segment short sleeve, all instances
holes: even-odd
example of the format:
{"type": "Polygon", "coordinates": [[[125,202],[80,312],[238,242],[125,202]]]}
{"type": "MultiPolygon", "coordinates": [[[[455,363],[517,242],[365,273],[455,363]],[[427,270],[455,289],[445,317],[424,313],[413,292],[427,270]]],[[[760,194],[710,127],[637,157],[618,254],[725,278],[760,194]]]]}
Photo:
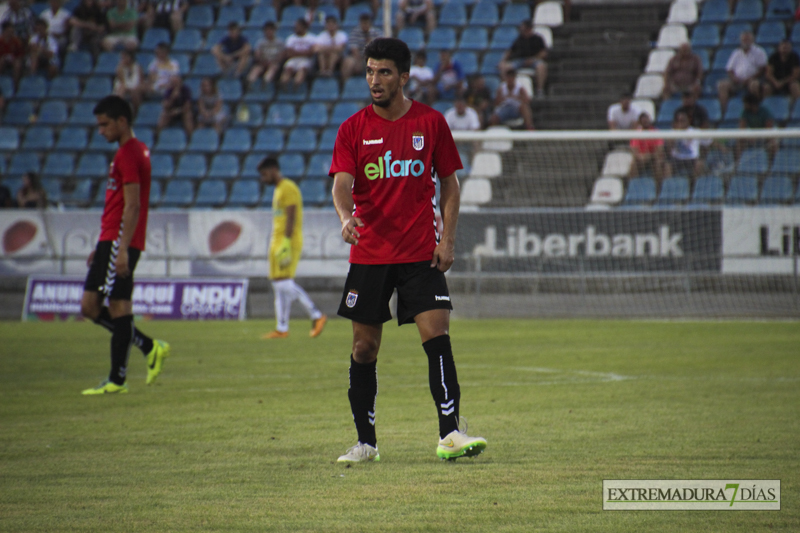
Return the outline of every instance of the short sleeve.
{"type": "Polygon", "coordinates": [[[437,131],[436,143],[434,147],[433,162],[434,169],[439,177],[447,177],[463,167],[461,163],[460,157],[449,127],[444,118],[441,114],[435,113],[435,123],[437,131]]]}
{"type": "Polygon", "coordinates": [[[135,147],[128,147],[114,163],[116,165],[124,184],[140,183],[140,171],[142,164],[142,158],[143,154],[135,147]]]}

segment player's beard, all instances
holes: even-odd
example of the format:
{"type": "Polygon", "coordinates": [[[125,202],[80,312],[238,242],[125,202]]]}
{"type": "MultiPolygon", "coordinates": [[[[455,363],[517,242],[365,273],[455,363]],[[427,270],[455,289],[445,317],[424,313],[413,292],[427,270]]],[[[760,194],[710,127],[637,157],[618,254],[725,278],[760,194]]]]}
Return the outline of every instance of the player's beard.
{"type": "MultiPolygon", "coordinates": [[[[392,103],[396,96],[399,89],[395,89],[394,91],[388,93],[388,99],[387,97],[385,100],[376,100],[374,97],[372,100],[372,104],[383,108],[388,108],[392,103]]],[[[383,96],[387,95],[386,91],[383,96]]]]}

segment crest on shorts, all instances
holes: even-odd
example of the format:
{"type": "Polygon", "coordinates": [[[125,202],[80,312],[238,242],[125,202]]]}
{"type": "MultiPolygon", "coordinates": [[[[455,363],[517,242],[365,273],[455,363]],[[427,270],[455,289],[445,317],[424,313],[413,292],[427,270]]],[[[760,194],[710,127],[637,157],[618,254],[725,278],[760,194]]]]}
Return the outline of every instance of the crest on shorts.
{"type": "Polygon", "coordinates": [[[424,145],[424,138],[423,134],[418,132],[412,135],[412,145],[415,150],[419,151],[423,149],[424,145]]]}
{"type": "Polygon", "coordinates": [[[345,303],[348,308],[353,308],[356,304],[358,296],[357,290],[356,292],[352,290],[348,292],[345,303]]]}

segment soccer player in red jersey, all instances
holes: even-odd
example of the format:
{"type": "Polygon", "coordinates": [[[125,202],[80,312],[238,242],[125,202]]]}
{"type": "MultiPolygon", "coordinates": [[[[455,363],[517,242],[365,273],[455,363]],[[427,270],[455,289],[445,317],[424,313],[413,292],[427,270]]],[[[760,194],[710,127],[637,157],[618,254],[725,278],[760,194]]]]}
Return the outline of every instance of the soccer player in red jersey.
{"type": "Polygon", "coordinates": [[[398,324],[416,323],[429,363],[429,382],[439,418],[439,443],[436,454],[444,460],[477,455],[486,448],[486,439],[466,436],[466,426],[459,427],[460,391],[449,336],[450,298],[444,274],[454,262],[454,245],[460,198],[456,170],[461,169],[460,158],[445,118],[434,109],[405,97],[403,89],[408,80],[412,54],[402,40],[378,37],[365,46],[366,77],[373,103],[346,120],[338,131],[330,174],[334,178],[333,201],[342,224],[342,238],[351,245],[350,267],[338,313],[352,321],[353,337],[348,395],[358,435],[358,443],[337,459],[341,462],[379,461],[374,423],[377,391],[376,361],[381,342],[383,323],[391,319],[389,300],[396,288],[398,324]],[[443,233],[437,231],[435,185],[440,180],[443,233]]]}
{"type": "Polygon", "coordinates": [[[134,137],[131,127],[132,111],[128,102],[117,96],[109,96],[100,100],[93,110],[100,133],[109,143],[116,142],[119,146],[109,170],[99,241],[87,261],[89,268],[84,288],[81,309],[83,315],[111,332],[111,370],[108,380],[97,387],[82,391],[84,395],[115,393],[127,393],[126,375],[131,344],[138,346],[147,358],[148,373],[146,383],[151,385],[161,372],[164,359],[169,355],[170,347],[166,342],[151,339],[134,326],[132,304],[133,274],[140,255],[145,246],[151,179],[150,153],[146,145],[134,137]],[[102,304],[107,296],[108,307],[102,304]]]}

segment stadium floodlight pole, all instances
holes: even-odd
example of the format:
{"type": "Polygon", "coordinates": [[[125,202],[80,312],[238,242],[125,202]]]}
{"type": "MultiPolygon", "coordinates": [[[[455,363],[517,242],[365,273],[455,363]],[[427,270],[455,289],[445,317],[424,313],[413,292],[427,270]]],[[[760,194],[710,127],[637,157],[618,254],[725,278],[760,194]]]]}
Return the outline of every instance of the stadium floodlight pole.
{"type": "Polygon", "coordinates": [[[523,141],[603,141],[607,140],[616,141],[622,141],[634,139],[656,139],[669,140],[692,139],[760,139],[783,138],[800,138],[800,128],[767,129],[695,130],[691,131],[681,130],[650,130],[646,131],[634,130],[551,130],[525,131],[489,128],[491,129],[476,132],[466,131],[452,131],[455,141],[490,141],[494,140],[523,141]]]}
{"type": "Polygon", "coordinates": [[[391,22],[392,6],[392,0],[383,0],[383,31],[384,35],[388,37],[392,36],[392,26],[391,22]]]}

